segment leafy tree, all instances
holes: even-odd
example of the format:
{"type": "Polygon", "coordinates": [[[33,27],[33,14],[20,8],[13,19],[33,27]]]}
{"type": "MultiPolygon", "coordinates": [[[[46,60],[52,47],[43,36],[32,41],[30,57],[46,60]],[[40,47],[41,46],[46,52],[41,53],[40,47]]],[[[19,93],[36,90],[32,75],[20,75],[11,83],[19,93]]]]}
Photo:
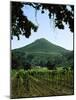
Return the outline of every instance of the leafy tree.
{"type": "Polygon", "coordinates": [[[51,70],[55,69],[55,63],[54,63],[50,61],[47,62],[47,67],[50,71],[51,70]]]}
{"type": "Polygon", "coordinates": [[[67,5],[63,5],[51,4],[35,3],[29,3],[21,2],[23,3],[19,2],[11,2],[11,37],[13,40],[13,36],[17,36],[18,40],[19,38],[20,37],[18,36],[23,35],[27,38],[29,38],[29,37],[31,34],[31,30],[35,30],[33,31],[36,32],[38,27],[39,26],[37,26],[32,22],[24,15],[23,14],[22,7],[23,9],[24,5],[28,5],[32,7],[36,10],[36,14],[37,16],[37,11],[40,10],[42,14],[45,13],[46,10],[50,11],[49,12],[48,17],[49,15],[49,19],[53,18],[55,22],[55,27],[58,27],[60,29],[64,29],[64,23],[68,24],[71,32],[74,32],[74,7],[73,5],[69,5],[70,9],[70,11],[67,7],[67,5]]]}
{"type": "Polygon", "coordinates": [[[12,52],[12,53],[11,57],[12,55],[11,63],[12,69],[17,69],[18,67],[18,62],[16,54],[12,52]]]}
{"type": "MultiPolygon", "coordinates": [[[[12,64],[12,69],[25,69],[26,70],[31,69],[31,64],[30,60],[26,57],[25,53],[19,52],[12,52],[12,62],[11,60],[12,64]]],[[[28,56],[31,57],[33,56],[28,56]]]]}
{"type": "Polygon", "coordinates": [[[24,70],[32,69],[31,68],[31,64],[28,60],[28,62],[25,62],[25,64],[23,68],[24,68],[24,70]]]}
{"type": "Polygon", "coordinates": [[[25,60],[24,54],[25,56],[25,54],[21,52],[10,52],[12,53],[11,56],[12,61],[11,59],[12,67],[12,69],[18,69],[23,68],[25,60]]]}
{"type": "Polygon", "coordinates": [[[74,68],[74,51],[72,51],[66,54],[65,55],[68,62],[68,66],[71,67],[72,71],[74,68]]]}
{"type": "Polygon", "coordinates": [[[32,28],[35,32],[37,30],[37,26],[35,25],[29,20],[28,19],[27,17],[23,15],[22,6],[23,8],[24,4],[19,2],[11,2],[11,31],[12,35],[11,33],[11,39],[13,39],[13,36],[17,36],[17,37],[19,41],[19,35],[23,35],[27,37],[25,38],[29,38],[29,37],[31,34],[31,30],[32,28]]]}

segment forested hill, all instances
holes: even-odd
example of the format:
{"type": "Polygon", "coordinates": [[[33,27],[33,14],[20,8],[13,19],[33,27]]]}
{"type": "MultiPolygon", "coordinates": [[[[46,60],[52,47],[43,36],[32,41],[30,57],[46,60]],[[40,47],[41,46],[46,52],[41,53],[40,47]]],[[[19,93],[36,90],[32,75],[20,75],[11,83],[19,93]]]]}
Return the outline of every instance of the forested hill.
{"type": "Polygon", "coordinates": [[[43,38],[42,38],[40,39],[39,39],[28,45],[18,49],[12,50],[14,51],[23,52],[23,53],[27,52],[32,53],[65,53],[70,51],[68,50],[67,50],[61,47],[54,44],[53,44],[47,40],[43,38]]]}
{"type": "Polygon", "coordinates": [[[48,62],[51,64],[49,65],[54,64],[56,66],[60,66],[64,67],[67,66],[71,66],[73,69],[73,57],[74,59],[73,55],[73,51],[70,51],[56,45],[49,42],[48,40],[42,38],[40,39],[39,39],[28,45],[21,48],[16,49],[12,50],[12,57],[11,55],[12,59],[12,68],[16,68],[15,69],[19,67],[19,66],[23,66],[20,68],[24,68],[28,65],[29,66],[42,66],[40,67],[44,66],[42,67],[48,66],[48,62]]]}

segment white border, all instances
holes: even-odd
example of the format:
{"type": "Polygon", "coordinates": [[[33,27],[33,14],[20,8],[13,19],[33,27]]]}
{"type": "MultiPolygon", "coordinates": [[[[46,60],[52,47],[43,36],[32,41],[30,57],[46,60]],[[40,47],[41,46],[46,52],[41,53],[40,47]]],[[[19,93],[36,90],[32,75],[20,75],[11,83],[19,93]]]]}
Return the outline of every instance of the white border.
{"type": "MultiPolygon", "coordinates": [[[[1,0],[0,3],[0,100],[7,100],[9,99],[10,89],[10,0],[1,0]]],[[[71,4],[75,5],[75,25],[76,23],[76,0],[18,0],[21,1],[25,1],[29,2],[27,1],[34,2],[41,2],[50,3],[65,4],[71,4]]],[[[26,98],[26,100],[28,99],[35,100],[39,100],[37,99],[44,100],[51,100],[49,99],[54,100],[65,100],[69,99],[70,100],[74,100],[76,99],[76,95],[72,96],[61,96],[51,97],[47,97],[31,98],[26,98]]],[[[75,52],[75,56],[76,54],[76,47],[74,44],[75,52]]],[[[74,42],[76,42],[75,35],[74,36],[74,42]]],[[[75,30],[74,35],[76,32],[76,24],[75,26],[75,30]]],[[[75,75],[76,76],[75,72],[76,74],[76,67],[74,73],[75,75]]],[[[75,95],[76,93],[76,87],[75,88],[75,95]]],[[[75,80],[74,83],[76,80],[76,79],[74,76],[75,80]]],[[[14,1],[16,0],[11,0],[14,1]]],[[[76,82],[75,85],[76,86],[76,82]]],[[[18,100],[17,98],[16,100],[18,100]]]]}

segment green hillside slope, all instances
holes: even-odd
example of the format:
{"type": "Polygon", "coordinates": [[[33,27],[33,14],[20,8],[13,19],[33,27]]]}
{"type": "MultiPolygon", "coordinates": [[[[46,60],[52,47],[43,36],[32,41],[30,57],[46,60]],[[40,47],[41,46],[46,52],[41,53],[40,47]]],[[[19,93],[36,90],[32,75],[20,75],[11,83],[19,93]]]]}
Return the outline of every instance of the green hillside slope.
{"type": "Polygon", "coordinates": [[[63,67],[67,66],[71,66],[73,69],[73,51],[70,51],[65,49],[61,47],[51,43],[47,40],[43,38],[42,38],[40,39],[39,39],[28,45],[21,48],[16,49],[12,50],[12,67],[17,68],[19,66],[23,67],[30,66],[40,66],[44,67],[48,65],[49,62],[51,64],[49,65],[54,64],[56,66],[63,66],[63,67]]]}
{"type": "Polygon", "coordinates": [[[30,52],[35,53],[64,53],[69,51],[63,48],[53,44],[47,40],[43,38],[42,38],[40,39],[39,39],[28,45],[18,49],[15,49],[15,51],[26,52],[32,53],[30,52]]]}

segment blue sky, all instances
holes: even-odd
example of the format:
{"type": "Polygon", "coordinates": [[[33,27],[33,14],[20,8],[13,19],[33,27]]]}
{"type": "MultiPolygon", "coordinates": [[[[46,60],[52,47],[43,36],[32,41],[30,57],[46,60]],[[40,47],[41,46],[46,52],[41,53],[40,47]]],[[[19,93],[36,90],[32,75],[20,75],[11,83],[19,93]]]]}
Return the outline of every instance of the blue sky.
{"type": "Polygon", "coordinates": [[[28,39],[23,36],[19,36],[22,38],[19,40],[17,40],[17,37],[14,37],[14,38],[11,43],[12,43],[12,49],[18,48],[22,47],[31,43],[37,39],[42,38],[44,38],[57,45],[69,50],[73,50],[73,33],[71,33],[68,27],[68,25],[65,25],[65,29],[63,30],[61,30],[57,28],[55,28],[54,19],[52,19],[50,20],[48,16],[48,11],[45,12],[45,14],[41,14],[41,12],[39,11],[37,11],[37,17],[35,17],[35,9],[31,7],[27,6],[25,6],[23,7],[24,15],[25,15],[29,18],[28,19],[32,21],[35,25],[39,25],[37,32],[33,32],[33,30],[31,30],[32,33],[30,37],[28,38],[30,39],[28,39]]]}

